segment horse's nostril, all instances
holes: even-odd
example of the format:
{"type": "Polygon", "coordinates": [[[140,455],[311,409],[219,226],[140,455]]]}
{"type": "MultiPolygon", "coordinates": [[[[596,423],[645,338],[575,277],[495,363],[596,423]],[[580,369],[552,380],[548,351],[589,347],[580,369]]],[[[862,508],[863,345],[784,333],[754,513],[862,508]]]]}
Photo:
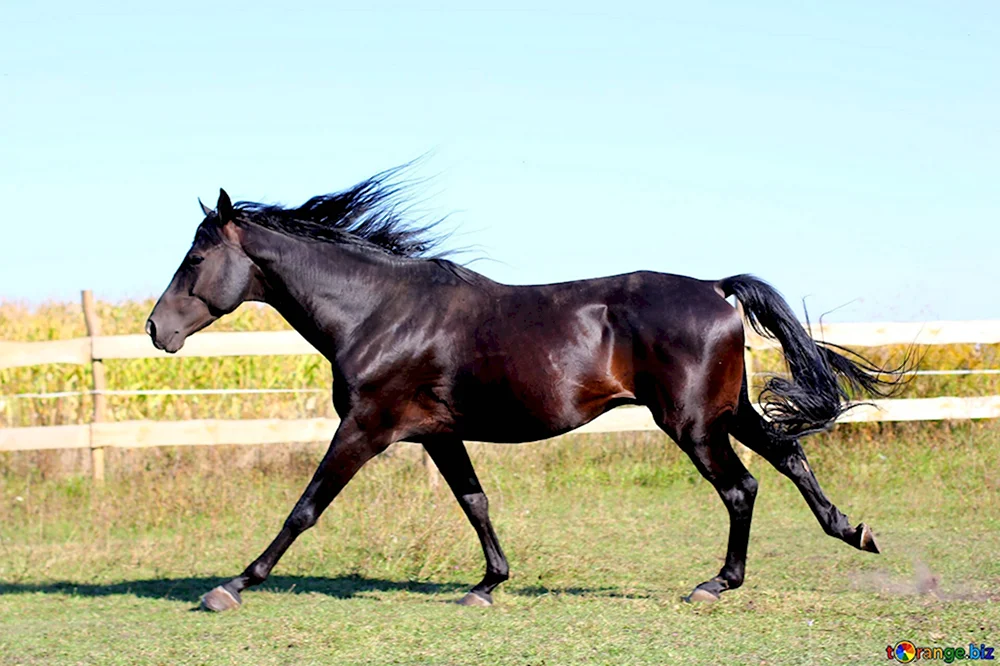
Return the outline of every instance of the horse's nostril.
{"type": "Polygon", "coordinates": [[[145,329],[147,334],[151,337],[155,337],[155,325],[150,318],[146,323],[145,329]]]}

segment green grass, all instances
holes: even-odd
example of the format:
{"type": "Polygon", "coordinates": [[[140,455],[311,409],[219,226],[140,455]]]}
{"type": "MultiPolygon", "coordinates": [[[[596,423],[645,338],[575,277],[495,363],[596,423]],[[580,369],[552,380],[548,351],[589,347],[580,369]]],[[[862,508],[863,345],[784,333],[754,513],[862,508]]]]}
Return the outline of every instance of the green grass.
{"type": "Polygon", "coordinates": [[[862,554],[824,535],[791,484],[756,458],[751,469],[761,482],[745,586],[712,605],[686,605],[678,599],[720,567],[728,525],[722,503],[671,443],[652,434],[575,438],[519,447],[482,445],[471,447],[513,575],[487,610],[450,604],[481,577],[483,562],[474,534],[447,489],[431,490],[411,448],[398,447],[366,467],[311,531],[293,546],[264,587],[245,593],[243,609],[219,615],[191,612],[200,594],[239,571],[270,541],[307,479],[319,451],[299,448],[274,458],[252,450],[134,452],[147,457],[101,489],[78,477],[0,476],[0,664],[659,664],[672,662],[777,664],[884,663],[886,645],[906,638],[922,646],[995,645],[1000,634],[1000,470],[1000,428],[987,424],[962,426],[840,427],[835,435],[812,438],[806,448],[828,494],[852,518],[873,524],[885,555],[862,554]]]}

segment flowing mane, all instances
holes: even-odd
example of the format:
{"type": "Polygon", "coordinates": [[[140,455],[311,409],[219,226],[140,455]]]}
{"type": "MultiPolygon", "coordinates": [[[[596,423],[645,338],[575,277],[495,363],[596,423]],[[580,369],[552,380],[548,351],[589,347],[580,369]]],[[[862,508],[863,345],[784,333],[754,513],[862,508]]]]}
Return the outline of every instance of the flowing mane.
{"type": "Polygon", "coordinates": [[[406,219],[408,190],[412,183],[401,179],[410,163],[379,173],[341,192],[315,196],[297,208],[243,201],[234,204],[238,223],[248,223],[293,236],[324,242],[354,245],[400,257],[440,259],[448,253],[432,253],[447,235],[435,232],[439,221],[422,224],[406,219]]]}

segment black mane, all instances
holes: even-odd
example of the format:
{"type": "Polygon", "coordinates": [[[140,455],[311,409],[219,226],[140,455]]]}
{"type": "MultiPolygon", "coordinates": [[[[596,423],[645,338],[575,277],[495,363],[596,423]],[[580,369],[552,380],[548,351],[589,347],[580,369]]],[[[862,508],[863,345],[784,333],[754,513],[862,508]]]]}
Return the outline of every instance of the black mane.
{"type": "Polygon", "coordinates": [[[359,246],[399,257],[424,258],[442,258],[446,253],[431,253],[446,236],[434,233],[439,221],[423,224],[416,224],[404,218],[408,206],[406,194],[411,183],[399,178],[410,164],[381,172],[341,192],[313,197],[297,208],[286,208],[281,206],[242,201],[235,205],[238,223],[252,223],[271,230],[311,240],[359,246]]]}

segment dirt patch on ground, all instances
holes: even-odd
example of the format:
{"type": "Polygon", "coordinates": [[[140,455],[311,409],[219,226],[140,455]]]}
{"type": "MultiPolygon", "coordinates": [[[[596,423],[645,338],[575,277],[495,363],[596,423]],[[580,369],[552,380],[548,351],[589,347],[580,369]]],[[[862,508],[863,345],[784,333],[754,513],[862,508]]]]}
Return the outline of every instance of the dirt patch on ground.
{"type": "Polygon", "coordinates": [[[995,590],[987,590],[970,583],[943,580],[942,576],[934,572],[922,561],[916,559],[913,564],[913,573],[909,576],[880,571],[851,574],[852,587],[861,590],[870,590],[896,596],[924,596],[949,601],[960,600],[975,601],[1000,600],[1000,594],[995,590]]]}

